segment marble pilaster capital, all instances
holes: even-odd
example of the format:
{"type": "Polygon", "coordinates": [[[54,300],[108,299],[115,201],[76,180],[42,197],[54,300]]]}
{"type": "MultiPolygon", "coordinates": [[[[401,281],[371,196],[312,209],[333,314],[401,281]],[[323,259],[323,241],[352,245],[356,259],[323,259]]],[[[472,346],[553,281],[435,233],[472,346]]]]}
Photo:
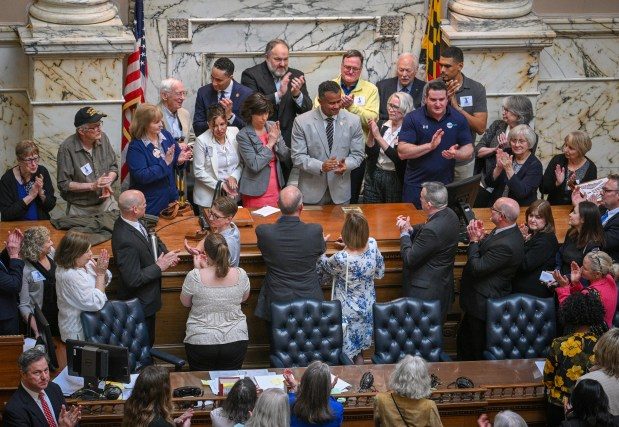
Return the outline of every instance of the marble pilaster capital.
{"type": "Polygon", "coordinates": [[[450,0],[448,5],[450,11],[466,16],[476,18],[512,18],[524,16],[531,12],[533,0],[450,0]]]}
{"type": "Polygon", "coordinates": [[[95,24],[105,22],[115,18],[118,14],[117,8],[113,2],[109,0],[36,0],[30,7],[29,12],[30,16],[47,23],[67,25],[82,25],[95,24]]]}

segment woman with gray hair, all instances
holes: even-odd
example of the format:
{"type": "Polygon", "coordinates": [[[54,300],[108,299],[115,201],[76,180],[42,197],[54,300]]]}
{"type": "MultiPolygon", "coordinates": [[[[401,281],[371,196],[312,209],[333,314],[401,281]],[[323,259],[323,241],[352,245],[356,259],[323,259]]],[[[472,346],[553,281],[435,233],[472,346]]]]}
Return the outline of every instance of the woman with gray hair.
{"type": "Polygon", "coordinates": [[[537,190],[542,181],[543,169],[541,162],[532,152],[536,139],[536,134],[529,126],[524,124],[516,126],[508,132],[510,151],[498,149],[496,153],[496,164],[491,174],[485,176],[485,183],[494,190],[490,196],[491,203],[502,197],[508,197],[517,201],[520,206],[528,206],[537,199],[537,190]]]}
{"type": "Polygon", "coordinates": [[[369,131],[366,143],[365,150],[367,155],[365,179],[363,198],[363,203],[394,203],[401,202],[403,179],[406,165],[397,154],[396,147],[404,116],[414,109],[413,99],[408,93],[396,92],[388,98],[387,110],[389,118],[380,129],[373,120],[369,121],[369,131]]]}
{"type": "MultiPolygon", "coordinates": [[[[520,95],[512,95],[504,98],[501,106],[502,118],[493,122],[486,131],[475,148],[475,174],[482,173],[482,178],[481,185],[482,189],[478,194],[474,207],[488,207],[492,205],[490,197],[493,192],[493,188],[486,184],[486,177],[492,173],[496,164],[496,158],[497,150],[510,150],[508,135],[511,129],[519,125],[524,124],[528,125],[533,118],[533,108],[531,102],[527,97],[520,95]]],[[[534,152],[537,144],[537,137],[536,135],[531,151],[534,152]]]]}
{"type": "MultiPolygon", "coordinates": [[[[288,401],[288,397],[284,391],[280,389],[271,388],[262,392],[258,399],[250,417],[244,425],[246,427],[290,427],[290,410],[288,401]]],[[[242,426],[242,424],[236,424],[235,427],[242,426]]]]}
{"type": "Polygon", "coordinates": [[[54,252],[53,243],[50,237],[50,232],[45,226],[36,226],[25,229],[21,250],[22,257],[25,263],[22,279],[22,287],[20,293],[19,310],[24,320],[31,328],[35,337],[40,335],[34,315],[36,305],[40,308],[50,326],[51,334],[58,337],[60,336],[58,325],[58,311],[56,291],[56,264],[54,260],[54,252]]]}
{"type": "Polygon", "coordinates": [[[392,426],[396,425],[433,427],[442,426],[436,403],[428,398],[431,393],[431,381],[426,362],[419,356],[406,355],[397,365],[390,378],[389,385],[390,391],[378,393],[375,398],[374,407],[374,418],[376,426],[392,426]]]}

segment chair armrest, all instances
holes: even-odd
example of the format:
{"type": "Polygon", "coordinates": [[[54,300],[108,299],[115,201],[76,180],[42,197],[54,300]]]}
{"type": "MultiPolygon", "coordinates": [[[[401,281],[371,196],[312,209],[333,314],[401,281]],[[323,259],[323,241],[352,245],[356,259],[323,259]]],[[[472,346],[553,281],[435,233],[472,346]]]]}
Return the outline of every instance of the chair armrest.
{"type": "Polygon", "coordinates": [[[486,351],[483,352],[483,358],[486,360],[498,360],[494,354],[486,350],[486,351]]]}
{"type": "Polygon", "coordinates": [[[175,371],[180,371],[186,363],[186,361],[178,357],[166,352],[153,348],[151,348],[150,353],[151,357],[159,359],[169,363],[173,364],[175,368],[175,371]]]}
{"type": "Polygon", "coordinates": [[[439,361],[442,362],[448,362],[452,361],[452,360],[449,355],[444,352],[441,352],[439,356],[439,361]]]}
{"type": "Polygon", "coordinates": [[[340,359],[340,363],[343,365],[352,365],[354,364],[352,360],[343,352],[341,352],[339,359],[340,359]]]}
{"type": "Polygon", "coordinates": [[[284,368],[286,367],[283,362],[279,357],[272,355],[270,355],[270,357],[271,367],[276,368],[284,368]]]}
{"type": "Polygon", "coordinates": [[[376,354],[373,354],[371,358],[373,364],[385,364],[389,362],[385,362],[384,358],[383,357],[376,354]]]}

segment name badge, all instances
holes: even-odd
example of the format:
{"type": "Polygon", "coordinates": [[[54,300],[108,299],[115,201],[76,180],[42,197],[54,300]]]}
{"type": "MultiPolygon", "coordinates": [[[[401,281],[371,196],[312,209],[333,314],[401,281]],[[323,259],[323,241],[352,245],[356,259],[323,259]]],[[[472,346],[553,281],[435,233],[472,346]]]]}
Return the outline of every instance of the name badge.
{"type": "Polygon", "coordinates": [[[473,101],[472,96],[461,96],[460,98],[460,102],[459,102],[461,107],[468,107],[473,106],[473,101]]]}
{"type": "Polygon", "coordinates": [[[38,270],[34,270],[31,274],[32,280],[35,282],[44,281],[45,279],[45,278],[38,270]]]}
{"type": "Polygon", "coordinates": [[[353,103],[356,105],[360,105],[361,106],[365,105],[366,101],[364,96],[357,96],[353,99],[353,103]]]}
{"type": "Polygon", "coordinates": [[[91,174],[92,174],[93,170],[90,164],[88,163],[80,167],[80,169],[83,174],[83,175],[88,176],[91,174]]]}

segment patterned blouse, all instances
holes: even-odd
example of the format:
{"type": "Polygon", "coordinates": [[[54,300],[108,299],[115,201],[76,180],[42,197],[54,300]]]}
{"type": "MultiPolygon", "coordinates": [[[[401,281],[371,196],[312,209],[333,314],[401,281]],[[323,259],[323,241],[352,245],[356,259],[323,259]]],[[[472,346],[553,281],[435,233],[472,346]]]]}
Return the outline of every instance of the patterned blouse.
{"type": "Polygon", "coordinates": [[[573,388],[580,377],[589,371],[594,364],[594,360],[593,349],[599,337],[591,332],[576,332],[576,333],[554,339],[549,350],[545,364],[544,371],[544,383],[546,387],[549,402],[563,407],[563,399],[570,396],[573,388]]]}

